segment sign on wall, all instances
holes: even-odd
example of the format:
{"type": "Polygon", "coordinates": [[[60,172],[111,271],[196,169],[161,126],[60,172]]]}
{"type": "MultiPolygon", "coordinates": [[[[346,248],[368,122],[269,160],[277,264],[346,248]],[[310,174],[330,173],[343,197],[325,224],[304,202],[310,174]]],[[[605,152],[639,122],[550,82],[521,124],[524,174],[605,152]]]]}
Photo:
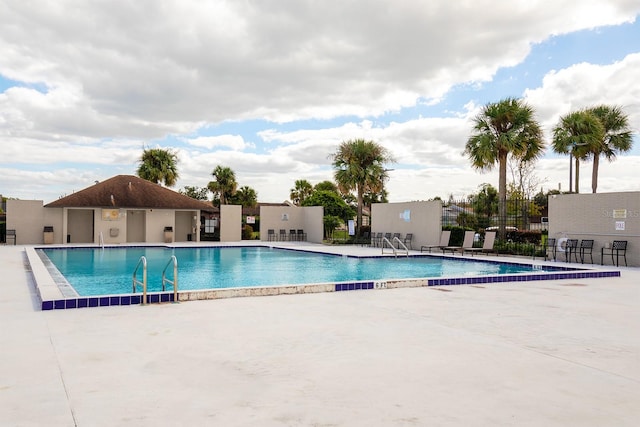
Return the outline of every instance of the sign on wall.
{"type": "Polygon", "coordinates": [[[114,221],[119,219],[119,209],[102,209],[102,220],[105,221],[114,221]]]}

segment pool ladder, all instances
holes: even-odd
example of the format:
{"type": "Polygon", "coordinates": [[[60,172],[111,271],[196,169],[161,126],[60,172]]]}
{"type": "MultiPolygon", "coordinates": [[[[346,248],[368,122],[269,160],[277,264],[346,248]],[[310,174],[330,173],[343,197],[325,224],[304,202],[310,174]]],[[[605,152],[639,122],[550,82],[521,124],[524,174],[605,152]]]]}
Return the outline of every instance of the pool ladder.
{"type": "Polygon", "coordinates": [[[163,292],[166,291],[166,284],[168,283],[173,286],[174,293],[174,297],[173,302],[178,304],[178,297],[177,293],[178,287],[178,267],[177,260],[175,256],[171,256],[163,271],[162,276],[162,288],[163,292]],[[173,280],[169,280],[166,276],[166,272],[170,265],[174,266],[173,267],[173,280]]]}
{"type": "Polygon", "coordinates": [[[403,254],[408,257],[408,249],[404,243],[397,237],[393,237],[393,242],[397,244],[397,249],[393,244],[388,238],[384,237],[382,240],[382,254],[386,253],[385,252],[385,248],[390,249],[396,258],[399,253],[403,254]]]}
{"type": "Polygon", "coordinates": [[[141,285],[143,294],[141,304],[146,306],[147,302],[147,261],[145,256],[141,256],[134,270],[133,275],[132,284],[132,288],[133,293],[136,293],[136,289],[138,285],[141,285]],[[142,265],[142,272],[143,276],[142,281],[137,280],[137,274],[138,270],[142,265]]]}
{"type": "MultiPolygon", "coordinates": [[[[142,299],[142,305],[147,305],[147,261],[145,256],[141,256],[134,270],[132,277],[132,292],[136,294],[137,286],[141,286],[143,294],[142,299]],[[137,273],[141,266],[142,268],[142,281],[137,279],[137,273]]],[[[177,293],[178,289],[178,266],[176,256],[171,256],[162,273],[162,292],[166,291],[166,283],[173,285],[174,295],[173,303],[178,303],[178,297],[177,293]],[[167,279],[167,270],[169,266],[173,266],[173,280],[167,279]]]]}

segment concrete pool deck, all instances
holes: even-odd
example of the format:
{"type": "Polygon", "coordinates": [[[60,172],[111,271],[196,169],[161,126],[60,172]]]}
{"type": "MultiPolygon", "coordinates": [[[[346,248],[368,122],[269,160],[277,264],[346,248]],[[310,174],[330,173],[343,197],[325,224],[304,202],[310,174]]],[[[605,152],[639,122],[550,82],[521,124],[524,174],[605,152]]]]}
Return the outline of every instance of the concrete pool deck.
{"type": "Polygon", "coordinates": [[[222,426],[423,426],[427,425],[632,426],[640,424],[640,268],[620,268],[620,278],[586,279],[324,293],[238,298],[143,306],[41,311],[22,246],[1,246],[0,255],[2,274],[0,301],[0,409],[2,425],[99,426],[217,425],[222,426]]]}

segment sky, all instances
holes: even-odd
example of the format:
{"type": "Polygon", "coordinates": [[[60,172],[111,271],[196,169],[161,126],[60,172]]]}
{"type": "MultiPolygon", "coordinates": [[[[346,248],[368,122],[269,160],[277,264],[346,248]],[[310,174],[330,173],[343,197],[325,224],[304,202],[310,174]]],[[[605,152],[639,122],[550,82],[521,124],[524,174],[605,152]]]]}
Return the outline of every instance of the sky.
{"type": "MultiPolygon", "coordinates": [[[[635,136],[632,150],[600,164],[597,192],[640,191],[640,139],[640,3],[636,0],[419,1],[403,0],[229,0],[41,1],[1,0],[0,7],[0,192],[4,197],[53,201],[118,174],[135,174],[143,148],[168,148],[177,153],[179,178],[174,190],[190,186],[205,187],[217,165],[233,168],[239,185],[255,188],[260,202],[281,202],[288,199],[296,180],[307,179],[311,184],[334,179],[330,156],[343,141],[362,138],[385,146],[396,161],[387,165],[389,201],[399,202],[468,196],[485,183],[498,187],[497,171],[477,172],[462,151],[472,131],[472,121],[484,105],[509,97],[520,98],[532,107],[550,145],[552,129],[565,113],[601,104],[622,106],[635,136]]],[[[547,149],[535,166],[534,177],[543,191],[569,188],[569,158],[547,149]]],[[[580,166],[580,192],[591,192],[591,161],[580,166]]]]}

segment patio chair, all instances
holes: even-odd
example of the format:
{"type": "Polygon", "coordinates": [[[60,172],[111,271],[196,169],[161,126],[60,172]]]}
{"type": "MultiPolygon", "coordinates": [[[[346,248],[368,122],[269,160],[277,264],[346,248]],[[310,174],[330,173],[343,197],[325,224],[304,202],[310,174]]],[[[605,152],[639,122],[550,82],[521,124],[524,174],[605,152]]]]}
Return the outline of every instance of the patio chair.
{"type": "Polygon", "coordinates": [[[5,233],[5,243],[8,244],[10,238],[13,239],[13,244],[16,245],[17,243],[17,239],[16,230],[14,229],[7,229],[5,233]]]}
{"type": "Polygon", "coordinates": [[[457,251],[461,251],[463,254],[465,248],[472,248],[475,234],[475,232],[470,230],[465,232],[464,238],[462,246],[447,246],[441,249],[444,254],[448,251],[451,251],[453,255],[457,251]]]}
{"type": "Polygon", "coordinates": [[[276,239],[275,230],[273,229],[268,229],[268,234],[267,232],[268,237],[267,241],[274,241],[278,239],[276,239]]]}
{"type": "Polygon", "coordinates": [[[360,246],[370,245],[371,243],[370,231],[364,231],[362,234],[362,236],[356,239],[356,242],[358,242],[362,245],[360,246]]]}
{"type": "Polygon", "coordinates": [[[557,250],[557,240],[554,238],[548,238],[546,242],[545,253],[545,260],[546,262],[548,255],[549,257],[549,251],[553,256],[553,260],[555,261],[556,260],[557,250]]]}
{"type": "Polygon", "coordinates": [[[449,245],[451,230],[443,230],[441,233],[439,244],[435,245],[422,245],[420,251],[422,252],[426,250],[428,250],[430,253],[432,248],[437,248],[441,249],[449,245]]]}
{"type": "Polygon", "coordinates": [[[487,253],[495,252],[497,256],[497,252],[493,249],[495,241],[496,233],[495,231],[490,231],[485,233],[485,237],[484,239],[483,246],[478,248],[479,247],[463,247],[462,251],[463,255],[465,251],[473,254],[477,252],[489,254],[487,253]]]}
{"type": "Polygon", "coordinates": [[[382,232],[378,232],[373,238],[372,236],[372,243],[371,241],[372,246],[377,247],[379,247],[381,244],[383,236],[383,234],[382,232]]]}
{"type": "Polygon", "coordinates": [[[403,240],[403,244],[409,248],[410,249],[412,249],[412,244],[413,234],[408,232],[403,240]]]}
{"type": "Polygon", "coordinates": [[[604,255],[611,254],[612,262],[613,264],[614,260],[614,253],[615,255],[615,265],[619,267],[619,257],[622,253],[623,258],[625,262],[625,266],[627,266],[626,254],[627,246],[627,241],[618,240],[614,240],[610,248],[602,247],[601,250],[601,265],[605,264],[604,263],[604,255]]]}
{"type": "Polygon", "coordinates": [[[584,261],[585,255],[589,254],[589,255],[591,259],[591,264],[593,264],[592,249],[593,251],[594,240],[592,239],[583,239],[581,241],[578,249],[580,257],[581,263],[584,264],[584,261]]]}
{"type": "Polygon", "coordinates": [[[297,237],[296,230],[294,229],[290,229],[289,231],[289,235],[288,237],[289,241],[297,241],[297,237]]]}
{"type": "Polygon", "coordinates": [[[279,241],[285,241],[287,240],[287,236],[286,231],[285,229],[280,229],[279,232],[279,241]]]}
{"type": "Polygon", "coordinates": [[[573,254],[575,258],[576,263],[577,263],[577,259],[578,253],[577,254],[578,244],[578,239],[567,239],[565,249],[565,259],[566,263],[571,261],[571,255],[573,254]]]}
{"type": "Polygon", "coordinates": [[[303,229],[297,229],[297,240],[300,241],[306,241],[307,239],[307,235],[304,231],[303,229]]]}

